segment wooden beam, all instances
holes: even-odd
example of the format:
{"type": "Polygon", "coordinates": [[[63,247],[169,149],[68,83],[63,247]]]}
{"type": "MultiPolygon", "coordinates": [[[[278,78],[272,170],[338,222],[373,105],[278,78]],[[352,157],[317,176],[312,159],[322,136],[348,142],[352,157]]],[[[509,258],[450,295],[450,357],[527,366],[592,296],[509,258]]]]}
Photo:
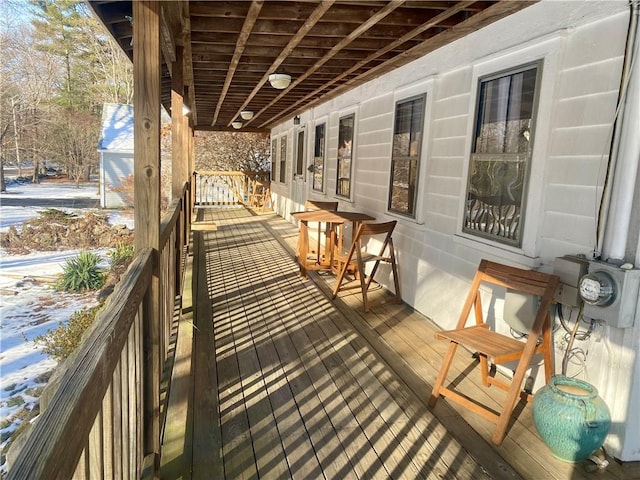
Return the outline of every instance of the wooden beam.
{"type": "Polygon", "coordinates": [[[213,126],[216,124],[219,114],[234,76],[237,67],[239,63],[252,30],[264,3],[264,0],[253,0],[246,16],[241,30],[238,36],[231,61],[228,67],[226,76],[222,90],[218,98],[218,102],[213,117],[211,124],[213,126]]]}
{"type": "Polygon", "coordinates": [[[182,197],[182,190],[184,182],[187,177],[185,172],[186,168],[186,159],[184,147],[185,138],[183,112],[184,102],[183,95],[184,91],[183,78],[183,47],[177,45],[176,50],[176,59],[172,66],[172,88],[171,107],[172,129],[172,199],[175,200],[182,197]]]}
{"type": "Polygon", "coordinates": [[[474,4],[475,0],[458,2],[445,11],[436,16],[429,21],[415,28],[395,41],[388,44],[386,47],[375,52],[338,75],[333,79],[307,95],[282,111],[279,118],[283,118],[295,112],[297,107],[301,108],[308,103],[310,99],[324,91],[330,86],[340,81],[370,62],[408,41],[412,39],[461,11],[462,11],[474,4]]]}
{"type": "Polygon", "coordinates": [[[149,247],[154,250],[154,270],[150,287],[143,301],[144,397],[144,455],[153,455],[154,472],[159,464],[160,444],[160,383],[161,377],[160,330],[160,280],[158,268],[160,241],[160,115],[161,90],[160,2],[147,0],[133,1],[134,53],[134,200],[135,244],[137,251],[149,247]]]}
{"type": "Polygon", "coordinates": [[[404,3],[404,0],[392,0],[365,22],[360,25],[356,28],[347,36],[339,42],[326,54],[321,58],[301,76],[297,78],[285,89],[262,109],[254,114],[254,119],[264,113],[267,109],[275,104],[286,95],[288,91],[294,88],[309,77],[354,40],[359,37],[404,3]]]}
{"type": "MultiPolygon", "coordinates": [[[[277,69],[288,56],[305,37],[308,33],[329,9],[333,4],[335,0],[322,0],[321,2],[307,19],[304,24],[292,38],[285,48],[281,52],[268,70],[264,74],[251,93],[233,117],[239,116],[241,111],[246,108],[257,93],[267,81],[270,74],[275,72],[277,69]]],[[[254,120],[252,119],[247,123],[250,123],[254,120]]]]}
{"type": "MultiPolygon", "coordinates": [[[[170,67],[176,60],[176,44],[174,34],[168,23],[166,11],[167,5],[162,5],[160,12],[161,12],[160,20],[161,44],[162,52],[166,65],[170,67]]],[[[172,73],[172,68],[168,68],[171,75],[172,73]]]]}

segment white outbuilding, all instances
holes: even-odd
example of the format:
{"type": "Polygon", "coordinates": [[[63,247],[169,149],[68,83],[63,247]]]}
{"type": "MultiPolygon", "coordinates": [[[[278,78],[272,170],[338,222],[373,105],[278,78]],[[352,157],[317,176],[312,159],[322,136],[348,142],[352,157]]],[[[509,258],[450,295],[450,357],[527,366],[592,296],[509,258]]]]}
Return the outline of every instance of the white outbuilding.
{"type": "Polygon", "coordinates": [[[98,151],[100,155],[100,203],[102,208],[119,208],[133,206],[133,190],[132,186],[134,143],[133,105],[127,104],[104,104],[103,109],[101,129],[101,135],[98,145],[98,151]],[[126,188],[130,182],[131,188],[126,188]]]}

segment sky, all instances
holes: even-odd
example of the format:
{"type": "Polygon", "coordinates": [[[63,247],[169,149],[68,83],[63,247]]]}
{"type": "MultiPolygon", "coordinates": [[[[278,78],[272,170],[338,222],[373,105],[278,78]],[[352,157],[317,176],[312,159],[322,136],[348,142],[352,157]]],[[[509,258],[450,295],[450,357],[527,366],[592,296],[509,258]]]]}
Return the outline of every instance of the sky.
{"type": "MultiPolygon", "coordinates": [[[[37,406],[39,393],[51,372],[55,369],[57,362],[39,350],[34,342],[34,338],[58,327],[61,322],[66,322],[74,311],[96,304],[95,294],[64,294],[54,291],[51,284],[62,271],[66,260],[78,254],[78,250],[51,252],[39,252],[26,255],[10,255],[0,249],[0,448],[4,448],[11,434],[20,426],[25,409],[30,410],[37,406]]],[[[0,232],[5,232],[11,226],[20,227],[24,221],[37,215],[44,208],[2,206],[5,199],[18,197],[22,199],[37,198],[68,199],[71,205],[76,198],[99,199],[97,184],[83,185],[78,189],[72,184],[45,183],[39,185],[25,184],[13,184],[8,186],[8,192],[0,194],[0,232]]],[[[131,216],[113,210],[109,215],[110,224],[126,224],[129,228],[133,228],[131,216]]],[[[108,249],[95,250],[103,259],[103,266],[108,268],[107,257],[108,249]]],[[[72,213],[83,213],[73,209],[60,209],[72,213]]],[[[4,472],[6,465],[0,466],[0,472],[4,472]]]]}

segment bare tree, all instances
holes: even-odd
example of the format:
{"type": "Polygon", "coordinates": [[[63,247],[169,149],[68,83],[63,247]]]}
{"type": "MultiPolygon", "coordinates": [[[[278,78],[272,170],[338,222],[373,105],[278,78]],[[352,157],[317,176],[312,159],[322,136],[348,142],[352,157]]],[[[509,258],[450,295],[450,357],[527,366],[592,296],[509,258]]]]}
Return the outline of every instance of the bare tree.
{"type": "Polygon", "coordinates": [[[21,160],[30,160],[33,164],[33,179],[37,182],[40,161],[47,159],[47,152],[51,144],[42,140],[43,130],[40,123],[55,89],[60,68],[60,64],[57,58],[36,48],[31,34],[33,30],[28,26],[23,25],[16,28],[2,40],[2,53],[3,57],[0,88],[0,99],[3,114],[0,117],[3,163],[7,162],[16,164],[21,175],[21,160]],[[9,133],[13,133],[13,142],[16,148],[8,149],[9,133]],[[10,116],[3,113],[10,108],[10,116]],[[10,121],[13,125],[12,129],[7,129],[10,121]]]}
{"type": "Polygon", "coordinates": [[[268,134],[225,132],[196,132],[196,156],[195,160],[196,168],[211,170],[234,170],[248,172],[263,172],[269,170],[269,155],[270,149],[269,138],[268,134]]]}
{"type": "Polygon", "coordinates": [[[87,180],[90,172],[98,163],[98,155],[96,147],[98,142],[99,120],[96,116],[86,112],[75,111],[70,109],[56,109],[48,119],[48,128],[57,142],[56,147],[52,154],[52,158],[64,167],[69,177],[74,179],[78,187],[81,180],[87,180]]]}
{"type": "Polygon", "coordinates": [[[127,103],[131,101],[133,89],[132,64],[95,18],[91,16],[85,3],[77,0],[33,0],[25,1],[3,0],[4,4],[21,13],[15,21],[8,15],[0,19],[0,139],[0,184],[3,179],[3,167],[19,159],[33,162],[34,170],[33,181],[38,182],[40,166],[46,167],[46,161],[57,160],[76,181],[89,174],[86,166],[94,164],[99,133],[98,117],[104,102],[127,103]],[[91,144],[92,154],[87,153],[76,125],[70,125],[69,120],[78,120],[91,144]],[[31,24],[25,24],[27,7],[33,20],[31,24]],[[86,112],[96,117],[90,120],[85,114],[74,112],[86,112]]]}

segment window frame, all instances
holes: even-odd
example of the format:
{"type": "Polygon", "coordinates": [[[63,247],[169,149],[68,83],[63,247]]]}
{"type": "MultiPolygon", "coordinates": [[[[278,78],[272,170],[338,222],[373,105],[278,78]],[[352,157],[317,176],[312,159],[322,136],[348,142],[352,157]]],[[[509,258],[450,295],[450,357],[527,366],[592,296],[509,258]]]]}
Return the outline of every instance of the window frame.
{"type": "Polygon", "coordinates": [[[276,175],[277,171],[276,170],[278,163],[277,164],[278,148],[278,138],[272,138],[271,143],[271,153],[270,180],[275,181],[277,177],[276,175]]]}
{"type": "Polygon", "coordinates": [[[296,179],[301,178],[299,179],[305,180],[306,178],[304,174],[305,164],[305,155],[306,145],[305,147],[306,133],[305,135],[306,129],[302,127],[296,130],[296,148],[295,169],[293,173],[293,178],[296,179]]]}
{"type": "Polygon", "coordinates": [[[353,197],[354,178],[355,144],[356,116],[355,112],[351,112],[340,116],[338,120],[338,132],[336,158],[336,177],[335,193],[336,197],[350,201],[353,197]],[[341,188],[341,179],[340,175],[341,169],[341,165],[344,161],[346,157],[341,157],[340,153],[341,135],[340,131],[342,122],[349,119],[351,119],[353,123],[351,129],[351,145],[348,159],[349,161],[348,171],[349,175],[346,179],[348,182],[348,191],[346,195],[341,188]]]}
{"type": "MultiPolygon", "coordinates": [[[[543,69],[541,60],[529,62],[478,77],[475,86],[475,100],[471,146],[467,160],[468,173],[465,184],[464,197],[465,206],[461,224],[461,231],[468,236],[482,238],[490,242],[518,249],[522,248],[526,219],[531,167],[536,140],[536,127],[538,120],[538,107],[540,99],[540,92],[543,69]],[[482,99],[483,85],[502,78],[511,77],[531,70],[535,70],[534,96],[533,94],[529,131],[529,149],[525,152],[509,153],[511,152],[491,153],[477,152],[478,132],[484,123],[480,116],[485,110],[486,104],[481,105],[482,99]],[[474,163],[496,159],[496,163],[501,163],[506,165],[523,162],[525,163],[522,178],[523,183],[519,207],[520,211],[516,226],[517,238],[513,239],[503,235],[485,232],[467,226],[469,207],[470,188],[473,177],[474,163]]],[[[511,98],[508,99],[507,109],[512,105],[511,98]]]]}
{"type": "MultiPolygon", "coordinates": [[[[418,204],[421,179],[421,163],[423,156],[423,145],[425,144],[426,128],[426,120],[428,93],[424,91],[395,101],[394,113],[392,129],[391,152],[391,159],[390,163],[387,205],[387,212],[410,219],[417,219],[418,204]],[[417,155],[401,156],[395,156],[396,131],[399,106],[421,100],[421,122],[419,130],[420,134],[419,140],[415,149],[417,155]],[[392,208],[392,200],[394,188],[394,171],[396,164],[400,161],[416,162],[415,169],[413,173],[414,184],[410,208],[406,211],[392,208]]],[[[413,114],[410,121],[410,129],[409,134],[411,137],[411,123],[413,120],[413,114]]]]}
{"type": "Polygon", "coordinates": [[[288,146],[287,143],[287,134],[280,136],[279,143],[279,161],[278,182],[287,185],[287,174],[286,176],[288,146]]]}
{"type": "Polygon", "coordinates": [[[460,158],[463,168],[460,184],[456,232],[453,237],[453,242],[460,248],[472,249],[487,255],[532,268],[540,266],[541,236],[540,228],[545,214],[545,187],[543,181],[546,171],[550,166],[547,157],[547,153],[550,146],[553,121],[554,91],[558,86],[556,80],[560,70],[560,54],[563,50],[564,37],[560,35],[550,36],[545,42],[532,42],[498,57],[481,59],[471,66],[467,122],[464,153],[460,158]],[[540,81],[538,92],[536,139],[531,158],[527,199],[529,207],[536,205],[540,207],[535,211],[527,211],[527,221],[522,230],[522,244],[520,248],[492,241],[482,237],[469,235],[461,230],[466,208],[466,197],[467,177],[469,173],[469,157],[472,147],[475,119],[471,112],[475,112],[477,91],[475,87],[479,78],[535,62],[541,62],[540,81]]]}
{"type": "Polygon", "coordinates": [[[326,160],[328,135],[327,134],[327,121],[324,120],[314,125],[313,159],[312,184],[312,190],[319,193],[326,193],[326,160]],[[318,129],[322,127],[322,137],[319,143],[318,134],[318,129]],[[319,189],[317,184],[319,178],[319,189]],[[320,173],[318,170],[320,165],[320,173]]]}

